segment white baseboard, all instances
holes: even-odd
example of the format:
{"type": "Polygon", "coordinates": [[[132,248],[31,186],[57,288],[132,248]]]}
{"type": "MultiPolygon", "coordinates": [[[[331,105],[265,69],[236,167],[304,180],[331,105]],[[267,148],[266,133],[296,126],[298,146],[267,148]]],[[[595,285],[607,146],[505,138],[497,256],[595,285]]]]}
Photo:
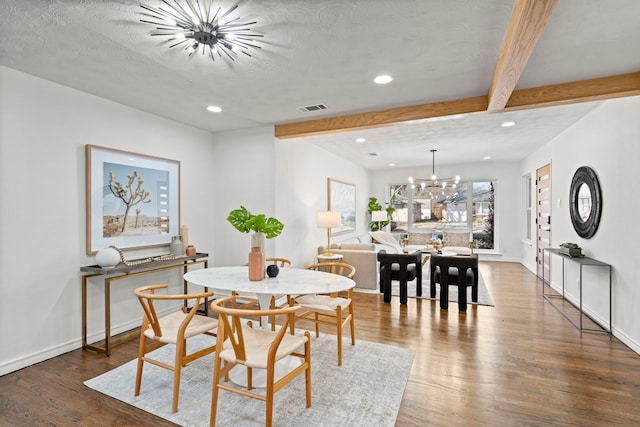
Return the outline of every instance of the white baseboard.
{"type": "MultiPolygon", "coordinates": [[[[613,318],[610,326],[613,336],[618,339],[636,353],[640,355],[640,343],[639,343],[628,336],[624,331],[617,329],[613,323],[613,318]]],[[[604,318],[600,315],[594,312],[587,306],[583,305],[583,312],[601,325],[609,325],[609,318],[604,318]]],[[[565,294],[565,298],[575,306],[579,306],[579,299],[570,294],[565,294]]],[[[561,284],[551,282],[552,289],[559,293],[563,292],[561,284]]]]}
{"type": "MultiPolygon", "coordinates": [[[[78,338],[59,345],[53,346],[12,360],[0,365],[0,376],[16,371],[41,362],[60,355],[77,349],[82,348],[82,338],[78,338]]],[[[141,317],[138,319],[130,321],[112,327],[111,335],[114,336],[140,327],[141,317]]],[[[104,340],[104,331],[97,331],[87,335],[87,342],[91,343],[104,340]]],[[[168,314],[176,310],[176,307],[164,309],[158,313],[161,316],[168,314]]]]}

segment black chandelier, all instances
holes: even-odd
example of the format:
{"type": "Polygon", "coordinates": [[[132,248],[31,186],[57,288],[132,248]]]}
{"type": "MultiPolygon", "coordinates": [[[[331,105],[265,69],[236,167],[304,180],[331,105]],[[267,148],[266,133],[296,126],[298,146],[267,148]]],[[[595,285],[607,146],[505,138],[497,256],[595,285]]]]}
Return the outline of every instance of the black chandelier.
{"type": "Polygon", "coordinates": [[[234,61],[240,52],[250,57],[250,49],[262,49],[255,43],[255,39],[263,37],[263,35],[251,33],[250,25],[255,25],[256,21],[248,22],[242,21],[240,17],[233,18],[229,16],[238,8],[238,3],[222,14],[221,7],[214,7],[215,0],[162,0],[163,5],[155,7],[140,5],[146,11],[142,14],[149,19],[140,19],[141,22],[156,25],[156,30],[151,32],[151,36],[160,36],[167,37],[167,42],[175,42],[168,47],[172,48],[179,46],[184,48],[190,56],[201,49],[203,55],[208,55],[214,62],[216,54],[220,57],[226,57],[234,61]]]}

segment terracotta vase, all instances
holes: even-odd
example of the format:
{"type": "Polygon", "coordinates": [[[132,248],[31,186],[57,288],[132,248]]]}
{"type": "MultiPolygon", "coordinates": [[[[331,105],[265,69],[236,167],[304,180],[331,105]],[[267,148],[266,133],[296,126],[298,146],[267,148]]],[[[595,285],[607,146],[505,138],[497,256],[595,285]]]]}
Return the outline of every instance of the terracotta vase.
{"type": "Polygon", "coordinates": [[[249,275],[249,280],[254,281],[259,281],[264,279],[265,275],[265,257],[263,249],[264,247],[265,235],[262,233],[254,233],[252,236],[251,251],[249,254],[249,261],[248,265],[249,275]]]}

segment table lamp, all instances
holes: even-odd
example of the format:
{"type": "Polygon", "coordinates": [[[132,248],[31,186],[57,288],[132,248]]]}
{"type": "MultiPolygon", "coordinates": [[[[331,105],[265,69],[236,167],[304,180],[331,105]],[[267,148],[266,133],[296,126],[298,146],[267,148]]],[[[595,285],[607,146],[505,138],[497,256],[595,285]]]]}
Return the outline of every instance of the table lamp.
{"type": "Polygon", "coordinates": [[[371,216],[371,220],[374,222],[378,222],[378,231],[382,231],[382,229],[381,222],[385,221],[389,218],[386,211],[379,210],[381,211],[372,211],[371,216]]]}
{"type": "Polygon", "coordinates": [[[328,212],[319,212],[317,216],[317,226],[320,228],[327,228],[327,250],[324,254],[324,256],[333,256],[330,250],[330,244],[331,228],[337,228],[341,226],[341,219],[340,212],[326,211],[328,212]]]}

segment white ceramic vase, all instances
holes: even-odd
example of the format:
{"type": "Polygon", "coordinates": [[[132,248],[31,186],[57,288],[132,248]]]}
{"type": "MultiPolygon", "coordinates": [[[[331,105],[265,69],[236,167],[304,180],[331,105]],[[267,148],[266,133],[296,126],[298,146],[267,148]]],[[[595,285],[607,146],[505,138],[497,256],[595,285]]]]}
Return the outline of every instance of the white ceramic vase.
{"type": "Polygon", "coordinates": [[[113,267],[117,265],[120,261],[120,256],[119,252],[115,249],[111,247],[106,248],[102,249],[96,254],[96,262],[100,267],[107,268],[113,267]]]}

